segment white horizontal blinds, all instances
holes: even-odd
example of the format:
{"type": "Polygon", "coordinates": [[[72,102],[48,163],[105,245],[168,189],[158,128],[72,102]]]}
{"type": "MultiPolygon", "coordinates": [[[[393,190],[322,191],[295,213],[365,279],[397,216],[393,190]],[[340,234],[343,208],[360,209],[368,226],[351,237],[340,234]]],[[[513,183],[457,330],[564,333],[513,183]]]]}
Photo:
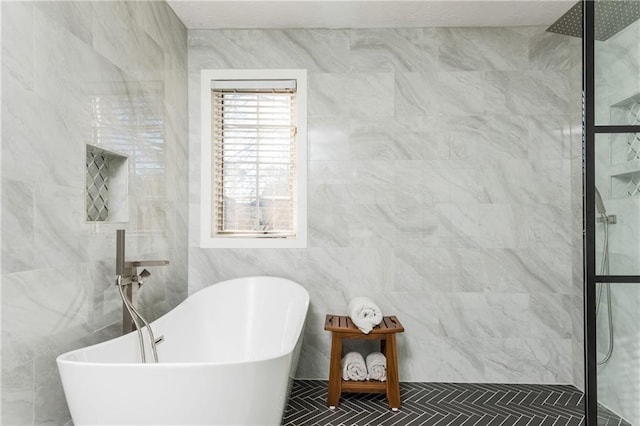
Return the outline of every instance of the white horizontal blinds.
{"type": "Polygon", "coordinates": [[[216,234],[245,236],[286,237],[295,236],[296,152],[295,87],[264,88],[270,82],[263,82],[259,85],[245,82],[237,82],[236,88],[217,87],[214,81],[212,100],[215,173],[214,201],[216,234]]]}

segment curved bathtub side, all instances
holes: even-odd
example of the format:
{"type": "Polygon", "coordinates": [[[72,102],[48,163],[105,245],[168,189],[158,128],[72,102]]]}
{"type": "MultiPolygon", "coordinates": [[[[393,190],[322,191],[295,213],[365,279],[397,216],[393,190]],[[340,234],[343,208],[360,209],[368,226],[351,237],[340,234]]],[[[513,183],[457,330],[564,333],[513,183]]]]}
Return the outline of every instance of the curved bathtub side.
{"type": "Polygon", "coordinates": [[[221,282],[197,292],[167,314],[151,324],[157,336],[164,335],[165,341],[158,346],[160,364],[139,364],[137,336],[133,333],[100,344],[63,354],[57,360],[68,404],[75,424],[132,425],[158,425],[163,424],[186,425],[274,425],[279,424],[287,402],[289,386],[296,369],[309,302],[309,295],[301,285],[285,279],[272,277],[249,277],[221,282]],[[235,316],[233,326],[224,320],[235,316]]]}
{"type": "Polygon", "coordinates": [[[236,344],[244,347],[246,352],[244,356],[248,359],[262,359],[293,351],[302,333],[309,305],[309,295],[306,289],[299,284],[284,278],[265,276],[252,276],[220,282],[197,292],[190,297],[196,299],[200,298],[206,306],[216,306],[216,310],[208,309],[206,324],[225,324],[225,330],[214,330],[208,337],[219,336],[225,340],[238,340],[237,330],[242,330],[242,340],[236,344]],[[216,304],[216,300],[236,300],[237,303],[216,304]]]}
{"type": "MultiPolygon", "coordinates": [[[[158,347],[160,362],[202,362],[225,363],[270,358],[292,351],[302,331],[309,304],[309,293],[301,286],[293,281],[276,277],[246,277],[221,282],[196,292],[169,312],[151,323],[155,336],[164,336],[164,341],[158,347]]],[[[62,354],[59,359],[81,362],[110,363],[137,363],[141,358],[136,331],[111,340],[62,354]]],[[[144,331],[145,337],[145,348],[147,355],[152,354],[144,331]]]]}
{"type": "MultiPolygon", "coordinates": [[[[76,367],[72,375],[76,379],[64,381],[65,392],[75,425],[279,425],[286,402],[287,371],[291,363],[291,355],[285,355],[274,359],[242,364],[220,366],[204,364],[180,365],[146,365],[142,368],[130,365],[97,365],[85,364],[76,367]],[[82,389],[82,392],[67,392],[67,388],[82,389]]],[[[61,371],[66,368],[62,364],[61,371]]]]}

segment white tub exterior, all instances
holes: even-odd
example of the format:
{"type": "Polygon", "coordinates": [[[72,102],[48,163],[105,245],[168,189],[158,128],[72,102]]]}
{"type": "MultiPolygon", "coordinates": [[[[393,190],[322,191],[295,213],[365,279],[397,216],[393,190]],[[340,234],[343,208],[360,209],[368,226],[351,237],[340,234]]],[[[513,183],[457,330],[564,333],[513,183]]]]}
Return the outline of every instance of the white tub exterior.
{"type": "MultiPolygon", "coordinates": [[[[195,293],[170,312],[152,323],[155,337],[164,336],[165,341],[158,345],[159,364],[141,363],[137,336],[135,332],[106,342],[66,353],[58,357],[57,362],[74,425],[279,425],[287,397],[289,381],[295,372],[309,300],[308,292],[296,282],[274,277],[247,277],[221,282],[195,293]]],[[[147,347],[147,361],[152,359],[151,350],[147,347]]]]}

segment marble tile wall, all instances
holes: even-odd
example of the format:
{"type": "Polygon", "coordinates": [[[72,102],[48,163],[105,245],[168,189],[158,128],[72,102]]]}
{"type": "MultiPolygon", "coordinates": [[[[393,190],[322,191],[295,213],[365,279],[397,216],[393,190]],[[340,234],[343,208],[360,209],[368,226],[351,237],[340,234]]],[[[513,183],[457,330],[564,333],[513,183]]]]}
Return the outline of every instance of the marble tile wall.
{"type": "Polygon", "coordinates": [[[70,421],[54,358],[65,351],[111,338],[120,333],[121,306],[113,283],[115,271],[115,229],[127,229],[127,258],[170,259],[170,266],[154,269],[141,294],[143,309],[150,319],[160,316],[187,296],[188,215],[187,30],[164,2],[77,2],[2,2],[2,424],[39,424],[62,425],[70,421]],[[129,222],[87,224],[85,220],[85,147],[88,143],[129,155],[129,222]]]}
{"type": "MultiPolygon", "coordinates": [[[[614,344],[611,359],[605,364],[598,367],[598,396],[599,402],[622,416],[632,424],[640,423],[640,323],[640,286],[636,284],[611,284],[611,291],[614,344]]],[[[640,275],[640,199],[639,195],[629,196],[616,190],[622,179],[615,177],[615,168],[626,162],[626,142],[605,133],[596,137],[596,183],[602,195],[608,214],[617,215],[617,223],[609,226],[609,244],[610,274],[615,275],[640,275]]],[[[606,41],[596,42],[596,111],[598,124],[634,124],[629,121],[621,121],[615,117],[627,118],[624,114],[620,115],[618,107],[612,106],[635,95],[640,96],[640,20],[606,41]]],[[[599,359],[603,360],[609,346],[609,321],[607,313],[607,292],[601,299],[600,312],[597,322],[597,339],[599,359]]],[[[604,236],[603,224],[597,226],[597,268],[601,265],[604,236]]],[[[640,169],[635,166],[636,173],[640,177],[640,169]]]]}
{"type": "Polygon", "coordinates": [[[378,302],[385,313],[398,315],[406,329],[399,342],[401,380],[417,381],[572,383],[576,374],[574,363],[581,358],[578,277],[582,242],[578,226],[581,216],[580,144],[576,128],[580,101],[580,40],[544,32],[544,27],[467,29],[189,30],[189,151],[200,152],[200,70],[211,68],[307,68],[309,77],[309,244],[307,249],[202,249],[198,246],[200,157],[190,155],[190,206],[189,293],[225,279],[252,274],[279,275],[298,281],[310,291],[312,303],[297,377],[327,378],[330,336],[322,328],[325,313],[345,313],[350,297],[366,294],[378,302]]]}
{"type": "MultiPolygon", "coordinates": [[[[570,95],[569,99],[570,125],[569,135],[571,143],[570,157],[571,161],[571,190],[570,199],[572,215],[571,220],[572,279],[571,300],[572,348],[573,385],[584,391],[585,366],[584,361],[584,312],[583,308],[584,300],[583,293],[584,278],[583,219],[583,145],[582,122],[583,118],[582,105],[582,55],[581,51],[577,53],[578,59],[572,65],[570,69],[571,77],[570,95]]],[[[572,43],[579,43],[582,39],[572,39],[572,43]]]]}

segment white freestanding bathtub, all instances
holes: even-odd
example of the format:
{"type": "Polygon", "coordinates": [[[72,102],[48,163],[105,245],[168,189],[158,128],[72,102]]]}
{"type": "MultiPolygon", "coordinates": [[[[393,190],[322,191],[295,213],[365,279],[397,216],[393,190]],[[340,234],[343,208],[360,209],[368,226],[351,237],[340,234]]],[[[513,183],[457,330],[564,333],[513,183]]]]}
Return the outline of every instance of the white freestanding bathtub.
{"type": "Polygon", "coordinates": [[[157,345],[159,364],[150,363],[153,358],[150,346],[146,350],[148,363],[141,363],[138,339],[136,331],[103,343],[59,355],[57,362],[69,408],[75,425],[274,425],[280,424],[288,395],[290,380],[295,372],[309,300],[308,292],[298,284],[282,278],[270,277],[248,277],[221,282],[195,293],[171,311],[151,324],[155,337],[164,336],[164,341],[157,345]]]}

